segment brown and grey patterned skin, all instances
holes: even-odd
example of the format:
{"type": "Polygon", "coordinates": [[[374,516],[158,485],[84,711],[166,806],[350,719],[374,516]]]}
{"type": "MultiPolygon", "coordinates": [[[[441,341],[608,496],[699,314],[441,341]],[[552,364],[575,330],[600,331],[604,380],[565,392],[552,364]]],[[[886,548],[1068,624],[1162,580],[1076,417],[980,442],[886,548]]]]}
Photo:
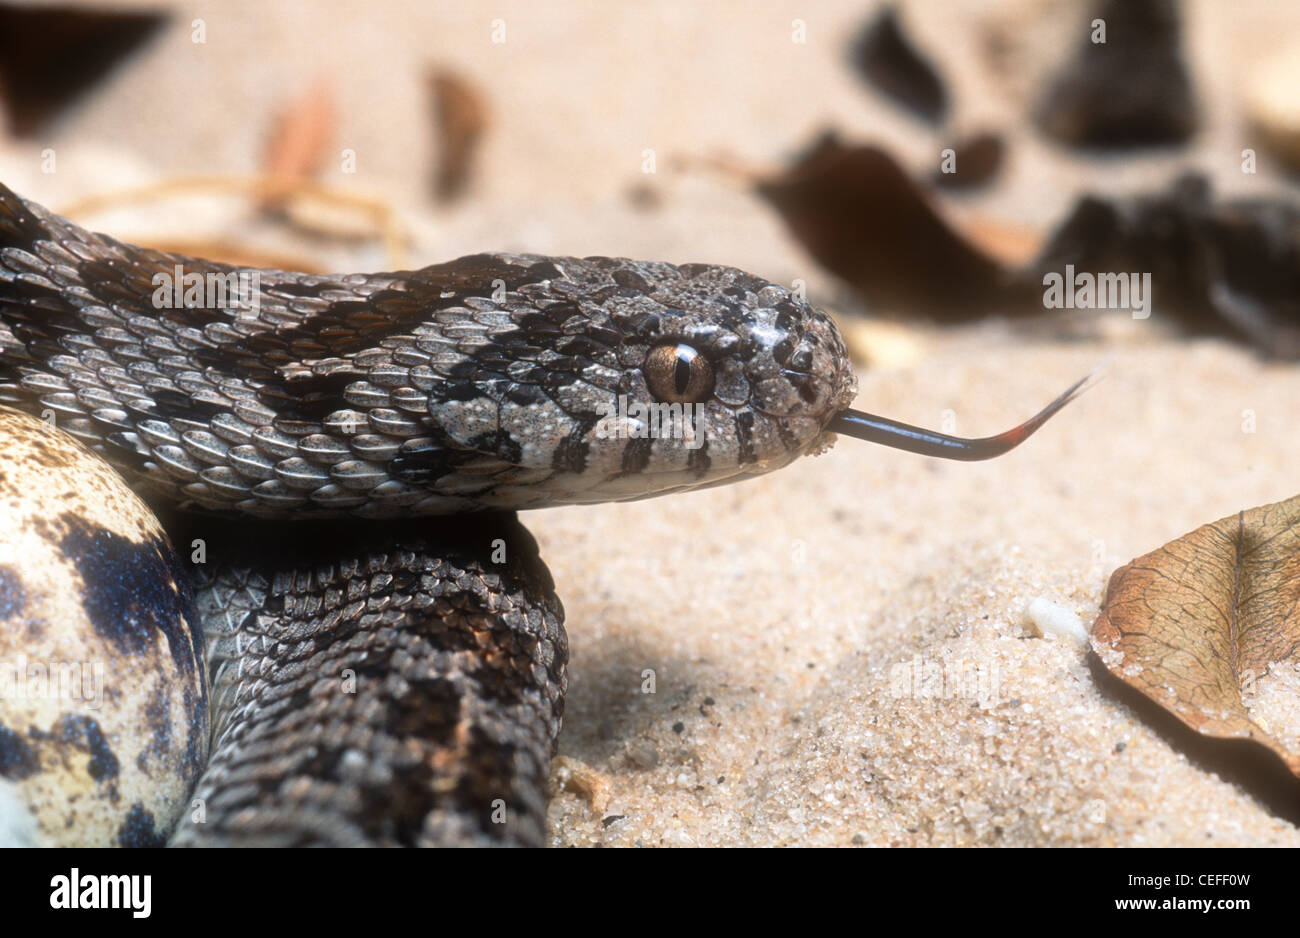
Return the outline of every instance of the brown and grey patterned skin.
{"type": "Polygon", "coordinates": [[[180,842],[325,843],[540,843],[542,827],[541,787],[562,711],[565,651],[560,607],[531,541],[512,516],[475,513],[645,497],[750,478],[830,445],[826,424],[855,394],[846,348],[829,319],[785,289],[729,267],[484,253],[415,271],[327,276],[260,270],[256,309],[157,308],[155,273],[231,274],[235,268],[132,246],[85,231],[0,187],[0,400],[33,413],[51,412],[60,426],[101,454],[154,504],[192,516],[180,546],[202,542],[209,554],[195,569],[213,687],[214,754],[197,790],[202,823],[180,825],[180,842]],[[675,437],[632,439],[601,433],[600,418],[620,402],[654,404],[646,366],[655,349],[687,344],[707,361],[713,380],[703,405],[704,445],[675,437]],[[344,670],[355,673],[355,688],[343,690],[344,670]],[[505,542],[504,563],[490,544],[505,542]]]}
{"type": "Polygon", "coordinates": [[[201,824],[183,816],[173,842],[180,845],[538,845],[544,837],[546,775],[562,714],[567,648],[562,608],[532,538],[512,516],[485,513],[428,524],[426,519],[340,524],[261,525],[254,534],[246,522],[182,519],[168,526],[182,538],[204,538],[209,562],[195,567],[200,609],[207,631],[213,706],[214,755],[194,795],[204,805],[201,824]]]}

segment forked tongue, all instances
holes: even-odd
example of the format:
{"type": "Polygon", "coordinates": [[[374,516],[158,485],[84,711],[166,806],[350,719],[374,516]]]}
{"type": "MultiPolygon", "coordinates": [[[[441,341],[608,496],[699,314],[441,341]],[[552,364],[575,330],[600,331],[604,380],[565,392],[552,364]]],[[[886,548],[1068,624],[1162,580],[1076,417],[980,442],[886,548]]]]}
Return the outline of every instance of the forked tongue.
{"type": "Polygon", "coordinates": [[[848,408],[837,413],[826,428],[832,432],[928,456],[963,461],[976,461],[990,459],[1004,454],[1023,442],[1066,405],[1085,391],[1103,366],[1083,377],[1039,412],[1023,423],[998,435],[974,439],[951,436],[848,408]]]}

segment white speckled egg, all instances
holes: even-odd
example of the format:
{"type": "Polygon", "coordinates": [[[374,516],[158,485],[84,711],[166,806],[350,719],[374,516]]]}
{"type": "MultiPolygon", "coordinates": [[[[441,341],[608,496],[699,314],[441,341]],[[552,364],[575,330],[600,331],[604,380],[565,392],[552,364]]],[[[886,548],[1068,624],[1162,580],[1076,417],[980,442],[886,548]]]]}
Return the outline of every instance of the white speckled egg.
{"type": "Polygon", "coordinates": [[[183,809],[207,754],[208,706],[200,630],[183,569],[157,519],[108,464],[66,434],[28,415],[0,407],[0,845],[161,845],[183,809]]]}

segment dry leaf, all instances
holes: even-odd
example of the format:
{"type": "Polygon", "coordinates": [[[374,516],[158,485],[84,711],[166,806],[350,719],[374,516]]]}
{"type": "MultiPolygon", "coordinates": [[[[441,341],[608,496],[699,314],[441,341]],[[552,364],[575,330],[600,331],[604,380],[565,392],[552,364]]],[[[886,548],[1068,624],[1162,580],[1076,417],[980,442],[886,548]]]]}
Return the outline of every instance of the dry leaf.
{"type": "Polygon", "coordinates": [[[1079,272],[1140,272],[1151,277],[1147,298],[1158,297],[1159,313],[1192,334],[1218,334],[1250,342],[1262,355],[1280,359],[1300,360],[1300,203],[1281,194],[1229,200],[1216,199],[1206,178],[1194,173],[1179,176],[1166,190],[1119,199],[1102,196],[1083,196],[1051,236],[1039,257],[1019,275],[1029,284],[1043,284],[1046,273],[1060,274],[1069,265],[1079,272]]]}
{"type": "Polygon", "coordinates": [[[955,158],[953,172],[937,171],[931,177],[933,183],[943,188],[958,189],[973,189],[987,185],[997,174],[1003,164],[1006,147],[1001,135],[993,132],[981,132],[959,140],[951,145],[955,158]]]}
{"type": "Polygon", "coordinates": [[[169,19],[169,14],[141,9],[125,11],[78,9],[60,5],[35,6],[0,3],[0,110],[8,113],[10,131],[18,136],[39,137],[48,127],[50,122],[89,90],[95,87],[123,60],[137,52],[169,19]]]}
{"type": "Polygon", "coordinates": [[[1037,114],[1039,127],[1052,137],[1072,145],[1086,147],[1158,145],[1184,142],[1197,128],[1199,118],[1191,80],[1181,55],[1181,12],[1177,0],[1099,0],[1087,17],[1088,27],[1080,26],[1074,56],[1054,79],[1049,80],[1037,114]],[[1104,29],[1104,41],[1097,40],[1104,29]]]}
{"type": "Polygon", "coordinates": [[[487,109],[483,94],[468,80],[449,70],[439,69],[430,74],[428,81],[436,106],[436,121],[440,154],[435,184],[435,192],[440,201],[449,201],[464,193],[472,177],[475,156],[488,125],[487,109]]]}
{"type": "Polygon", "coordinates": [[[922,190],[887,152],[877,147],[844,144],[832,133],[824,135],[796,162],[778,176],[758,181],[756,191],[777,209],[794,235],[818,262],[852,286],[877,313],[918,313],[945,323],[970,321],[996,311],[1009,315],[1040,311],[1041,284],[1030,284],[1014,290],[1006,270],[950,224],[931,203],[922,190]]]}
{"type": "Polygon", "coordinates": [[[1102,611],[1092,629],[1092,646],[1111,673],[1170,711],[1190,727],[1208,736],[1251,738],[1278,753],[1294,774],[1300,775],[1300,746],[1295,728],[1265,726],[1251,707],[1253,687],[1275,664],[1293,668],[1300,659],[1300,496],[1289,500],[1244,511],[1198,529],[1120,568],[1111,576],[1102,611]]]}
{"type": "MultiPolygon", "coordinates": [[[[283,108],[274,121],[263,160],[264,171],[270,177],[283,180],[288,188],[292,181],[313,178],[324,164],[336,130],[336,111],[333,94],[328,84],[322,80],[313,85],[306,93],[283,108]]],[[[283,199],[271,196],[263,201],[263,208],[268,210],[281,207],[283,199]]]]}
{"type": "Polygon", "coordinates": [[[948,96],[945,86],[933,67],[904,34],[895,7],[887,6],[867,24],[851,49],[851,60],[864,78],[880,91],[927,120],[937,124],[943,120],[948,110],[948,96]]]}

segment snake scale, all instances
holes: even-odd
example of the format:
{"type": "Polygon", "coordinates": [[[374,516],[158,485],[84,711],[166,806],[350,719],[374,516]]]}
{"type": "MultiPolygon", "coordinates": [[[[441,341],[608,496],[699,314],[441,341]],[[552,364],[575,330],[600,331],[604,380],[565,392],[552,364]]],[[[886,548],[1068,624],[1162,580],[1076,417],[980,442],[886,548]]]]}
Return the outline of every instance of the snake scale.
{"type": "MultiPolygon", "coordinates": [[[[165,763],[199,807],[173,825],[134,803],[114,842],[201,845],[541,845],[545,828],[544,784],[563,713],[567,648],[561,602],[517,509],[642,498],[748,479],[829,447],[838,432],[939,457],[985,459],[1017,445],[1078,391],[1078,384],[1021,427],[980,441],[949,437],[848,409],[857,389],[848,354],[832,320],[789,290],[733,268],[613,259],[479,254],[413,271],[329,276],[238,268],[135,246],[87,231],[0,186],[0,404],[47,421],[2,420],[13,510],[70,460],[48,422],[99,456],[156,511],[166,532],[130,542],[99,529],[101,483],[75,483],[27,520],[80,570],[69,589],[105,632],[135,623],[135,642],[116,642],[126,661],[166,640],[175,670],[193,674],[176,711],[136,763],[149,774],[165,763]],[[257,275],[255,304],[170,303],[158,296],[158,275],[257,275]],[[694,434],[648,433],[636,405],[694,407],[694,434]],[[177,607],[195,631],[191,646],[141,612],[142,595],[177,607]],[[168,588],[123,571],[139,562],[168,588]],[[104,598],[129,580],[137,587],[127,600],[104,598]],[[13,459],[36,481],[13,484],[13,459]]],[[[126,761],[97,721],[62,713],[60,732],[0,724],[0,780],[40,776],[42,745],[61,738],[104,776],[126,761]]],[[[11,645],[40,571],[0,567],[0,630],[11,645]]]]}

